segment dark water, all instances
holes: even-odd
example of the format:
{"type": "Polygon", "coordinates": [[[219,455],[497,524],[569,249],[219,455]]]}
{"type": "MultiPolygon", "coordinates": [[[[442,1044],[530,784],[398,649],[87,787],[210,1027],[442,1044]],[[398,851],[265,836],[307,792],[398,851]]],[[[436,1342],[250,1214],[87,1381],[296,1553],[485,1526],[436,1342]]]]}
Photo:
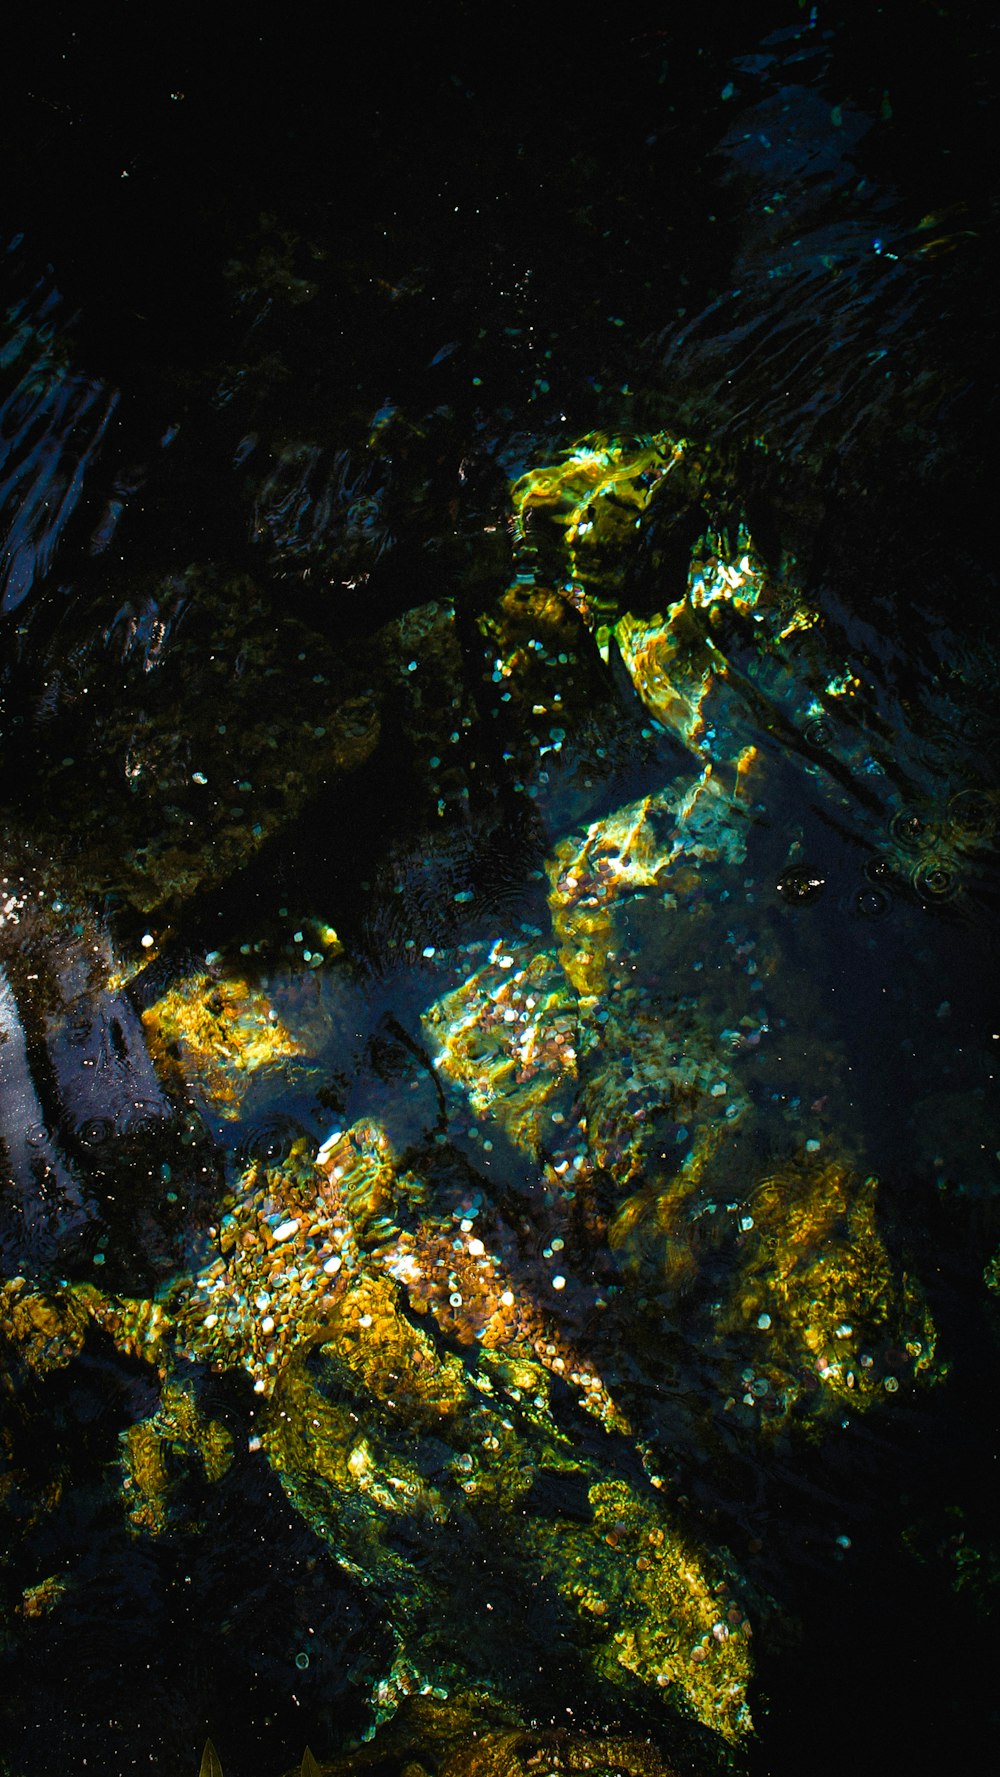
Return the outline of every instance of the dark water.
{"type": "Polygon", "coordinates": [[[0,832],[0,1095],[3,1385],[0,1766],[17,1777],[94,1768],[194,1773],[210,1734],[227,1777],[257,1777],[382,1746],[377,1770],[441,1769],[429,1736],[392,1750],[407,1693],[468,1710],[478,1733],[526,1723],[557,1770],[608,1735],[651,1737],[677,1771],[956,1770],[995,1732],[997,1266],[996,947],[999,736],[992,432],[995,420],[994,34],[971,8],[824,9],[788,3],[746,17],[594,18],[477,15],[341,24],[321,43],[293,18],[233,37],[186,39],[169,16],[22,42],[5,73],[0,364],[0,832]],[[702,1635],[670,1581],[690,1561],[702,1635]]]}

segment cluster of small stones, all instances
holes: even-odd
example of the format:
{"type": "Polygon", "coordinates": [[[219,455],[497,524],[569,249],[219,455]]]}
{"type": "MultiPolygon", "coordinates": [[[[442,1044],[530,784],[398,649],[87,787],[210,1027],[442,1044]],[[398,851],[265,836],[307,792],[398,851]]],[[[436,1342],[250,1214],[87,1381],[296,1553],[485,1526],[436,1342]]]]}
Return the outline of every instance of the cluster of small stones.
{"type": "Polygon", "coordinates": [[[356,1127],[323,1151],[322,1167],[329,1183],[329,1195],[344,1202],[349,1193],[355,1211],[366,1192],[369,1204],[379,1205],[378,1236],[373,1240],[356,1214],[353,1224],[356,1245],[349,1254],[343,1239],[339,1251],[347,1257],[347,1269],[376,1269],[396,1280],[414,1311],[430,1315],[449,1339],[515,1358],[530,1358],[577,1389],[583,1407],[610,1428],[627,1432],[628,1424],[591,1364],[584,1359],[564,1329],[558,1308],[568,1281],[554,1267],[562,1242],[550,1253],[551,1271],[543,1272],[548,1302],[540,1302],[537,1275],[524,1285],[502,1255],[489,1249],[472,1218],[436,1220],[425,1214],[412,1228],[394,1229],[385,1196],[387,1178],[392,1178],[383,1141],[377,1146],[370,1125],[363,1147],[356,1127]]]}
{"type": "Polygon", "coordinates": [[[250,1373],[256,1392],[269,1395],[293,1351],[320,1338],[334,1306],[339,1274],[357,1263],[350,1223],[339,1198],[323,1190],[323,1175],[296,1151],[280,1170],[255,1163],[245,1176],[239,1197],[212,1232],[220,1251],[173,1306],[179,1350],[186,1355],[227,1366],[237,1361],[250,1373]]]}

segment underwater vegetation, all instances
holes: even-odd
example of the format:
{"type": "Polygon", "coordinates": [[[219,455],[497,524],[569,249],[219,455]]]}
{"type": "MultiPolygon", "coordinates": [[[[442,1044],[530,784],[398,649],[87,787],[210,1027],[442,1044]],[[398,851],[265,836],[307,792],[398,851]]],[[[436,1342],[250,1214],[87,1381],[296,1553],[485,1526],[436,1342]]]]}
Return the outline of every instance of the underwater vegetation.
{"type": "MultiPolygon", "coordinates": [[[[632,601],[635,539],[709,499],[710,455],[665,434],[588,437],[512,485],[513,579],[472,619],[443,597],[389,621],[372,640],[321,643],[293,618],[274,632],[254,591],[189,573],[149,593],[161,637],[124,607],[106,637],[111,704],[95,679],[86,711],[59,706],[65,745],[105,744],[85,816],[53,780],[41,820],[61,837],[6,898],[4,939],[29,935],[47,987],[0,981],[0,1073],[44,1130],[30,1153],[5,1121],[9,1199],[48,1201],[60,1263],[26,1231],[0,1290],[8,1391],[43,1389],[98,1344],[149,1375],[153,1398],[120,1432],[110,1472],[127,1535],[141,1544],[195,1539],[247,1460],[266,1467],[346,1585],[376,1602],[384,1641],[365,1674],[362,1734],[308,1772],[671,1772],[673,1751],[715,1770],[752,1736],[753,1642],[781,1613],[728,1537],[701,1526],[675,1476],[695,1447],[720,1464],[780,1444],[785,1462],[863,1414],[887,1415],[948,1374],[920,1279],[884,1228],[841,1040],[809,978],[808,905],[825,886],[797,835],[769,834],[769,802],[791,769],[874,857],[920,843],[911,892],[932,897],[915,807],[932,795],[933,768],[905,750],[860,662],[798,591],[795,559],[764,562],[743,519],[698,535],[682,583],[632,601]],[[365,776],[389,720],[411,777],[419,853],[389,850],[371,869],[369,918],[344,926],[341,889],[307,914],[291,906],[195,946],[185,908],[266,849],[323,788],[365,776]],[[94,1061],[128,1080],[139,1124],[177,1135],[174,1167],[125,1164],[128,1187],[182,1259],[137,1291],[125,1251],[56,1239],[100,1224],[117,1174],[110,1159],[88,1197],[86,1150],[73,1137],[111,1088],[92,1082],[94,1061]],[[531,1726],[533,1684],[554,1650],[605,1719],[656,1721],[665,1751],[631,1732],[531,1726]],[[20,1007],[32,1007],[58,1083],[63,1123],[43,1127],[20,1007]],[[151,929],[116,937],[84,909],[97,882],[112,882],[151,929]],[[520,809],[521,865],[500,887],[487,864],[499,845],[496,794],[520,809]],[[279,1127],[286,1133],[247,1153],[247,1129],[279,1127]],[[224,1377],[240,1410],[212,1404],[224,1377]],[[501,790],[482,788],[489,759],[501,790]]],[[[73,1484],[57,1479],[35,1497],[16,1434],[5,1434],[0,1510],[24,1527],[43,1524],[73,1484]]],[[[957,894],[995,815],[988,794],[957,791],[946,833],[957,894]]],[[[24,1585],[16,1610],[30,1624],[58,1612],[74,1577],[52,1572],[24,1585]]]]}

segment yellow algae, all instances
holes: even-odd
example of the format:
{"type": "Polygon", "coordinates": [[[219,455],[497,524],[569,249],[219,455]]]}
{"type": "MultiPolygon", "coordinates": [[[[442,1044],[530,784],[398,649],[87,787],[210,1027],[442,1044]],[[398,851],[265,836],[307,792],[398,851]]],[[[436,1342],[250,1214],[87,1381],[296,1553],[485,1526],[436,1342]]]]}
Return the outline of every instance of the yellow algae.
{"type": "Polygon", "coordinates": [[[307,1348],[323,1336],[350,1241],[339,1206],[324,1199],[322,1177],[305,1142],[298,1141],[281,1164],[271,1167],[255,1161],[242,1177],[217,1229],[218,1254],[189,1286],[182,1286],[170,1301],[177,1351],[192,1357],[246,1368],[260,1393],[269,1393],[294,1350],[307,1348]]]}
{"type": "Polygon", "coordinates": [[[151,1423],[146,1421],[129,1428],[125,1436],[123,1494],[127,1501],[126,1510],[133,1529],[155,1535],[161,1534],[167,1523],[168,1473],[160,1431],[151,1423]]]}
{"type": "Polygon", "coordinates": [[[659,1192],[664,1175],[670,1176],[670,1194],[674,1202],[700,1185],[708,1157],[716,1154],[724,1137],[732,1138],[746,1111],[747,1099],[730,1074],[720,1080],[720,1067],[687,1030],[685,1042],[646,1006],[624,1002],[609,1012],[601,1029],[609,1060],[589,1077],[580,1100],[587,1121],[590,1155],[596,1163],[613,1173],[622,1191],[637,1174],[646,1181],[642,1199],[659,1192]],[[671,1153],[660,1156],[662,1124],[693,1129],[693,1145],[689,1153],[669,1136],[671,1153]],[[650,1150],[666,1162],[650,1168],[650,1150]],[[627,1053],[627,1063],[615,1058],[627,1053]]]}
{"type": "Polygon", "coordinates": [[[38,1619],[46,1615],[55,1607],[70,1585],[69,1579],[63,1574],[55,1574],[23,1590],[21,1600],[21,1613],[27,1619],[38,1619]]]}
{"type": "MultiPolygon", "coordinates": [[[[691,1284],[698,1271],[696,1216],[691,1212],[702,1200],[706,1176],[731,1136],[733,1124],[704,1122],[697,1127],[692,1146],[677,1171],[667,1180],[654,1168],[646,1178],[643,1163],[647,1158],[637,1142],[629,1153],[624,1133],[619,1137],[627,1163],[619,1162],[618,1180],[626,1184],[637,1174],[644,1179],[640,1189],[625,1199],[615,1213],[608,1230],[609,1245],[618,1255],[624,1271],[655,1276],[672,1290],[691,1284]]],[[[677,1100],[669,1109],[678,1116],[691,1115],[690,1107],[677,1100]]]]}
{"type": "Polygon", "coordinates": [[[171,1495],[192,1465],[200,1469],[206,1481],[215,1484],[226,1473],[232,1462],[232,1438],[222,1422],[204,1418],[190,1388],[173,1381],[164,1386],[158,1408],[151,1416],[130,1426],[121,1435],[122,1490],[128,1519],[134,1531],[160,1536],[170,1523],[171,1495]]]}
{"type": "Polygon", "coordinates": [[[391,1234],[391,1215],[397,1196],[397,1175],[393,1150],[384,1130],[370,1120],[363,1120],[329,1138],[317,1155],[317,1163],[332,1189],[331,1203],[340,1206],[345,1227],[349,1226],[353,1241],[361,1247],[371,1238],[377,1243],[391,1234]]]}
{"type": "Polygon", "coordinates": [[[425,1541],[427,1528],[461,1519],[463,1546],[483,1534],[495,1542],[499,1513],[517,1509],[518,1538],[502,1546],[511,1584],[531,1585],[533,1573],[546,1579],[586,1626],[583,1645],[599,1676],[654,1687],[730,1739],[747,1729],[745,1636],[735,1634],[690,1545],[624,1481],[608,1481],[556,1425],[541,1365],[485,1352],[481,1371],[471,1376],[400,1313],[401,1296],[384,1280],[358,1279],[342,1297],[318,1366],[295,1362],[285,1370],[267,1413],[263,1444],[288,1494],[348,1570],[386,1588],[400,1657],[412,1671],[433,1671],[448,1646],[452,1660],[463,1635],[448,1574],[448,1539],[425,1541]],[[586,1488],[592,1515],[586,1523],[526,1513],[521,1503],[540,1474],[578,1476],[586,1488]],[[421,1553],[413,1563],[393,1539],[392,1524],[408,1518],[421,1553]],[[423,1469],[419,1454],[429,1433],[428,1451],[451,1450],[447,1463],[435,1453],[433,1481],[423,1469]]]}
{"type": "Polygon", "coordinates": [[[325,1344],[358,1388],[364,1389],[374,1400],[391,1403],[413,1425],[431,1425],[460,1411],[469,1401],[469,1389],[464,1365],[457,1356],[439,1352],[431,1336],[402,1312],[403,1293],[391,1277],[359,1274],[341,1294],[327,1326],[325,1344]]]}
{"type": "Polygon", "coordinates": [[[741,1334],[743,1351],[752,1353],[756,1374],[761,1380],[762,1424],[777,1423],[796,1402],[864,1406],[895,1391],[901,1376],[935,1378],[943,1372],[935,1363],[936,1333],[926,1304],[911,1278],[897,1275],[878,1229],[876,1179],[859,1177],[837,1160],[825,1165],[794,1164],[762,1181],[750,1196],[731,1287],[717,1322],[720,1335],[741,1334]]]}
{"type": "MultiPolygon", "coordinates": [[[[597,1481],[588,1491],[593,1518],[585,1525],[561,1523],[553,1527],[533,1518],[523,1532],[543,1570],[553,1579],[561,1595],[591,1624],[590,1657],[600,1678],[625,1685],[630,1679],[663,1692],[665,1699],[729,1740],[736,1740],[751,1728],[746,1698],[751,1666],[747,1632],[730,1620],[724,1588],[711,1580],[692,1544],[623,1479],[597,1481]]],[[[742,1626],[742,1612],[734,1613],[742,1626]]]]}
{"type": "Polygon", "coordinates": [[[82,1349],[88,1326],[87,1306],[70,1287],[43,1292],[31,1286],[24,1278],[16,1277],[0,1285],[0,1335],[9,1340],[23,1362],[39,1376],[66,1366],[82,1349]]]}
{"type": "Polygon", "coordinates": [[[539,524],[553,526],[561,537],[565,558],[563,570],[567,594],[589,620],[595,615],[593,605],[605,607],[614,600],[614,581],[620,573],[622,551],[632,540],[636,525],[669,475],[675,475],[691,449],[687,442],[663,433],[624,439],[596,433],[573,445],[559,462],[530,469],[511,488],[516,558],[523,574],[530,577],[539,524]]]}
{"type": "Polygon", "coordinates": [[[702,751],[707,724],[706,707],[718,672],[724,669],[724,661],[694,618],[686,601],[681,599],[666,614],[642,619],[625,612],[613,630],[623,659],[641,699],[652,716],[694,752],[702,751]]]}
{"type": "Polygon", "coordinates": [[[185,1086],[196,1085],[223,1116],[236,1118],[251,1078],[258,1071],[304,1053],[271,1006],[266,993],[238,975],[217,979],[202,971],[172,984],[162,998],[142,1014],[151,1056],[168,1076],[179,1070],[185,1086]]]}
{"type": "Polygon", "coordinates": [[[679,790],[674,787],[621,807],[591,823],[583,835],[571,835],[558,843],[547,866],[550,883],[549,904],[560,963],[580,996],[589,1000],[604,995],[614,978],[628,973],[620,959],[624,935],[620,922],[620,907],[645,891],[657,891],[668,906],[699,881],[698,874],[706,864],[739,864],[745,855],[747,828],[746,798],[754,761],[752,748],[741,753],[727,774],[707,764],[694,782],[679,790]]]}
{"type": "Polygon", "coordinates": [[[263,1446],[285,1489],[317,1530],[331,1542],[342,1565],[363,1575],[367,1582],[398,1583],[404,1564],[388,1547],[395,1517],[426,1517],[437,1521],[445,1515],[440,1496],[403,1451],[390,1448],[374,1426],[363,1424],[354,1405],[329,1398],[300,1364],[289,1369],[269,1413],[262,1437],[263,1446]]]}
{"type": "MultiPolygon", "coordinates": [[[[479,1345],[486,1363],[494,1353],[557,1374],[579,1393],[580,1405],[609,1428],[628,1434],[627,1420],[561,1324],[553,1293],[548,1307],[538,1301],[536,1290],[519,1281],[484,1239],[471,1233],[456,1241],[452,1219],[437,1220],[426,1212],[427,1184],[410,1171],[396,1172],[384,1136],[377,1140],[374,1126],[362,1124],[343,1134],[322,1152],[327,1181],[326,1200],[337,1227],[342,1217],[352,1232],[340,1236],[339,1250],[351,1270],[350,1279],[328,1303],[324,1337],[333,1348],[345,1334],[346,1316],[357,1325],[383,1326],[383,1335],[375,1341],[367,1330],[357,1347],[359,1358],[375,1364],[374,1376],[382,1373],[385,1347],[392,1348],[395,1337],[384,1334],[385,1314],[403,1302],[411,1313],[430,1315],[445,1335],[463,1346],[479,1345]],[[396,1223],[416,1212],[415,1226],[401,1228],[396,1223]],[[365,1307],[365,1291],[377,1291],[377,1301],[365,1307]]],[[[389,1383],[396,1398],[406,1398],[406,1376],[417,1378],[428,1368],[430,1345],[402,1356],[396,1367],[405,1380],[389,1383]]],[[[412,1324],[406,1318],[391,1323],[412,1338],[412,1324]]]]}
{"type": "Polygon", "coordinates": [[[561,1119],[567,1113],[578,1072],[577,997],[559,966],[553,952],[522,943],[497,944],[489,961],[429,1008],[421,1021],[440,1072],[462,1085],[475,1111],[491,1114],[516,1146],[536,1156],[551,1141],[553,1112],[561,1119]]]}

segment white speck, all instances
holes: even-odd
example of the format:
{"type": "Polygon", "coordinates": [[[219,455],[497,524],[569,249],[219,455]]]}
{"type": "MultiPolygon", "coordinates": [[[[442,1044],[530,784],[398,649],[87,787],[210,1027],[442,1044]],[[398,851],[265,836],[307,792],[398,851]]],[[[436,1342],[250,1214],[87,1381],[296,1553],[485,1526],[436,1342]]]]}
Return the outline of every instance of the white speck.
{"type": "Polygon", "coordinates": [[[263,1318],[261,1325],[261,1329],[266,1334],[270,1334],[274,1329],[275,1322],[272,1316],[268,1315],[263,1318]]]}
{"type": "Polygon", "coordinates": [[[324,1272],[329,1275],[335,1275],[341,1267],[342,1261],[338,1255],[334,1255],[326,1261],[323,1267],[324,1272]]]}
{"type": "Polygon", "coordinates": [[[556,1290],[561,1290],[565,1288],[566,1282],[566,1278],[559,1273],[552,1278],[552,1287],[556,1290]]]}
{"type": "Polygon", "coordinates": [[[500,1300],[502,1305],[509,1307],[513,1305],[515,1300],[513,1292],[508,1289],[501,1294],[500,1300]]]}
{"type": "Polygon", "coordinates": [[[146,949],[153,947],[155,940],[153,934],[146,932],[141,938],[140,942],[142,947],[146,949]]]}
{"type": "Polygon", "coordinates": [[[711,1096],[718,1097],[725,1095],[727,1091],[727,1085],[723,1082],[717,1082],[711,1088],[711,1096]]]}
{"type": "Polygon", "coordinates": [[[468,1250],[471,1256],[480,1256],[484,1254],[485,1248],[483,1241],[477,1237],[468,1242],[468,1250]]]}
{"type": "Polygon", "coordinates": [[[474,1224],[472,1219],[465,1217],[459,1223],[461,1232],[468,1233],[472,1231],[474,1224]]]}
{"type": "Polygon", "coordinates": [[[316,1158],[318,1163],[322,1164],[342,1138],[342,1131],[338,1130],[330,1134],[318,1150],[316,1158]]]}
{"type": "Polygon", "coordinates": [[[425,946],[422,951],[422,956],[426,959],[432,959],[436,953],[435,946],[425,946]]]}
{"type": "Polygon", "coordinates": [[[740,1225],[741,1231],[746,1232],[750,1231],[754,1225],[754,1221],[752,1215],[745,1215],[740,1218],[740,1225]]]}
{"type": "Polygon", "coordinates": [[[359,1320],[359,1325],[364,1328],[369,1328],[372,1324],[372,1316],[368,1314],[363,1314],[359,1320]]]}
{"type": "Polygon", "coordinates": [[[279,1225],[274,1231],[274,1239],[276,1243],[285,1241],[292,1237],[298,1229],[299,1221],[296,1217],[279,1225]]]}
{"type": "Polygon", "coordinates": [[[261,1438],[256,1435],[249,1437],[248,1444],[248,1451],[255,1452],[261,1448],[261,1438]]]}
{"type": "Polygon", "coordinates": [[[204,773],[197,771],[191,774],[192,781],[200,785],[206,785],[208,781],[207,777],[204,773]]]}
{"type": "Polygon", "coordinates": [[[266,1381],[262,1378],[258,1378],[254,1384],[254,1393],[263,1394],[266,1390],[266,1381]]]}
{"type": "Polygon", "coordinates": [[[507,970],[513,967],[514,959],[511,955],[502,955],[497,960],[500,968],[507,970]]]}
{"type": "Polygon", "coordinates": [[[451,1294],[449,1298],[450,1305],[455,1308],[456,1308],[462,1305],[462,1295],[456,1291],[451,1294]]]}
{"type": "Polygon", "coordinates": [[[218,1317],[216,1314],[212,1313],[206,1316],[203,1323],[206,1328],[213,1328],[218,1322],[218,1317]]]}

